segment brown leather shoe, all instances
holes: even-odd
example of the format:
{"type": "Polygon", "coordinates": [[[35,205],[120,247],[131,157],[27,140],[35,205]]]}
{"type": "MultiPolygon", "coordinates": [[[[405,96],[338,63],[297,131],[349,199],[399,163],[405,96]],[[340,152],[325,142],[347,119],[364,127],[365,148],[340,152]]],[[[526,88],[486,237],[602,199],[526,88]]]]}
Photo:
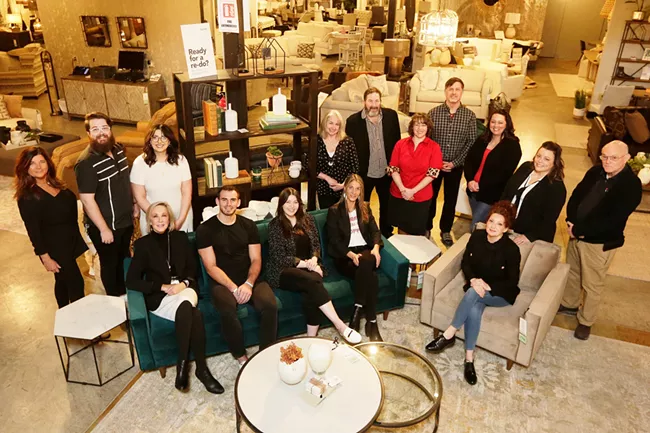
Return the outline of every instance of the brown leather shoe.
{"type": "Polygon", "coordinates": [[[579,324],[576,328],[574,333],[574,337],[581,340],[586,340],[588,339],[590,335],[591,327],[585,325],[579,324]]]}

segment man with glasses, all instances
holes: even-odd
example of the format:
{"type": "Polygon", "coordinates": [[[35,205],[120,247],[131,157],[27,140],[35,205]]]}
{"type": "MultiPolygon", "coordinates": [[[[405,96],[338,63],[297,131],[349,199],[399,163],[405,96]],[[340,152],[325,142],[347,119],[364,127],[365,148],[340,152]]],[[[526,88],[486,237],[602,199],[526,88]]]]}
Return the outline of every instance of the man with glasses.
{"type": "Polygon", "coordinates": [[[90,142],[88,147],[82,152],[75,165],[75,172],[80,197],[85,213],[84,221],[87,232],[95,247],[99,256],[101,268],[101,279],[107,295],[120,296],[126,294],[123,266],[124,258],[129,256],[130,239],[133,233],[133,217],[139,216],[139,209],[132,199],[129,176],[129,167],[123,147],[115,142],[111,129],[112,120],[103,113],[93,112],[85,116],[85,126],[90,142]]]}
{"type": "Polygon", "coordinates": [[[640,181],[626,163],[629,158],[628,147],[624,142],[615,140],[603,147],[601,153],[602,166],[595,166],[588,170],[583,179],[574,190],[567,206],[567,223],[570,239],[567,248],[567,262],[571,267],[562,303],[558,312],[564,314],[577,315],[578,325],[573,336],[582,340],[588,339],[592,326],[595,321],[607,271],[617,249],[624,244],[624,231],[628,217],[634,211],[641,201],[642,189],[640,181]]]}

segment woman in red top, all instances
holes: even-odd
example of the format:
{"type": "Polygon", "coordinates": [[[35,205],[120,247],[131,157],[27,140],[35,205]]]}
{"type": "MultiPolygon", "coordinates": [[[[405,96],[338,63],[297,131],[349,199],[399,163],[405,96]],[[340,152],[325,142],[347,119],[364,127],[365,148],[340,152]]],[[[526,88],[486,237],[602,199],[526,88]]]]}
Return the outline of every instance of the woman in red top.
{"type": "Polygon", "coordinates": [[[424,113],[417,113],[412,117],[408,128],[409,136],[397,142],[392,153],[391,158],[387,171],[393,180],[390,188],[391,198],[389,210],[389,220],[393,226],[397,226],[400,234],[425,235],[429,208],[433,195],[433,188],[431,183],[438,175],[443,163],[442,153],[438,144],[429,138],[426,134],[434,128],[430,120],[424,113]]]}

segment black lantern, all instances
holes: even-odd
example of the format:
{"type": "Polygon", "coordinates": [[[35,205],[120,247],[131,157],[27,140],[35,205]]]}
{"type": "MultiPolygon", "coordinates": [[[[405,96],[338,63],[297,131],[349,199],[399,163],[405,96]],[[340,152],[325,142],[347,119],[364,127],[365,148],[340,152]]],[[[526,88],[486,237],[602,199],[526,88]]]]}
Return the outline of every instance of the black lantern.
{"type": "Polygon", "coordinates": [[[266,75],[281,74],[285,72],[286,68],[286,52],[275,38],[264,38],[260,45],[258,47],[259,52],[256,56],[256,73],[259,75],[266,75]]]}

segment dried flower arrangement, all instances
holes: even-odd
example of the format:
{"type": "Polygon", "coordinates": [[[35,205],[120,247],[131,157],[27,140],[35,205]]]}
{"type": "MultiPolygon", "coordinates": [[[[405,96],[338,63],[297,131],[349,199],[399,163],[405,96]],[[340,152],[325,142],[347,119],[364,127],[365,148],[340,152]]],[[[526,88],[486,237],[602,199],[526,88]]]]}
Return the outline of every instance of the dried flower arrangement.
{"type": "Polygon", "coordinates": [[[288,346],[284,347],[280,347],[281,354],[280,361],[288,365],[290,365],[302,358],[303,358],[302,349],[292,342],[288,346]]]}

